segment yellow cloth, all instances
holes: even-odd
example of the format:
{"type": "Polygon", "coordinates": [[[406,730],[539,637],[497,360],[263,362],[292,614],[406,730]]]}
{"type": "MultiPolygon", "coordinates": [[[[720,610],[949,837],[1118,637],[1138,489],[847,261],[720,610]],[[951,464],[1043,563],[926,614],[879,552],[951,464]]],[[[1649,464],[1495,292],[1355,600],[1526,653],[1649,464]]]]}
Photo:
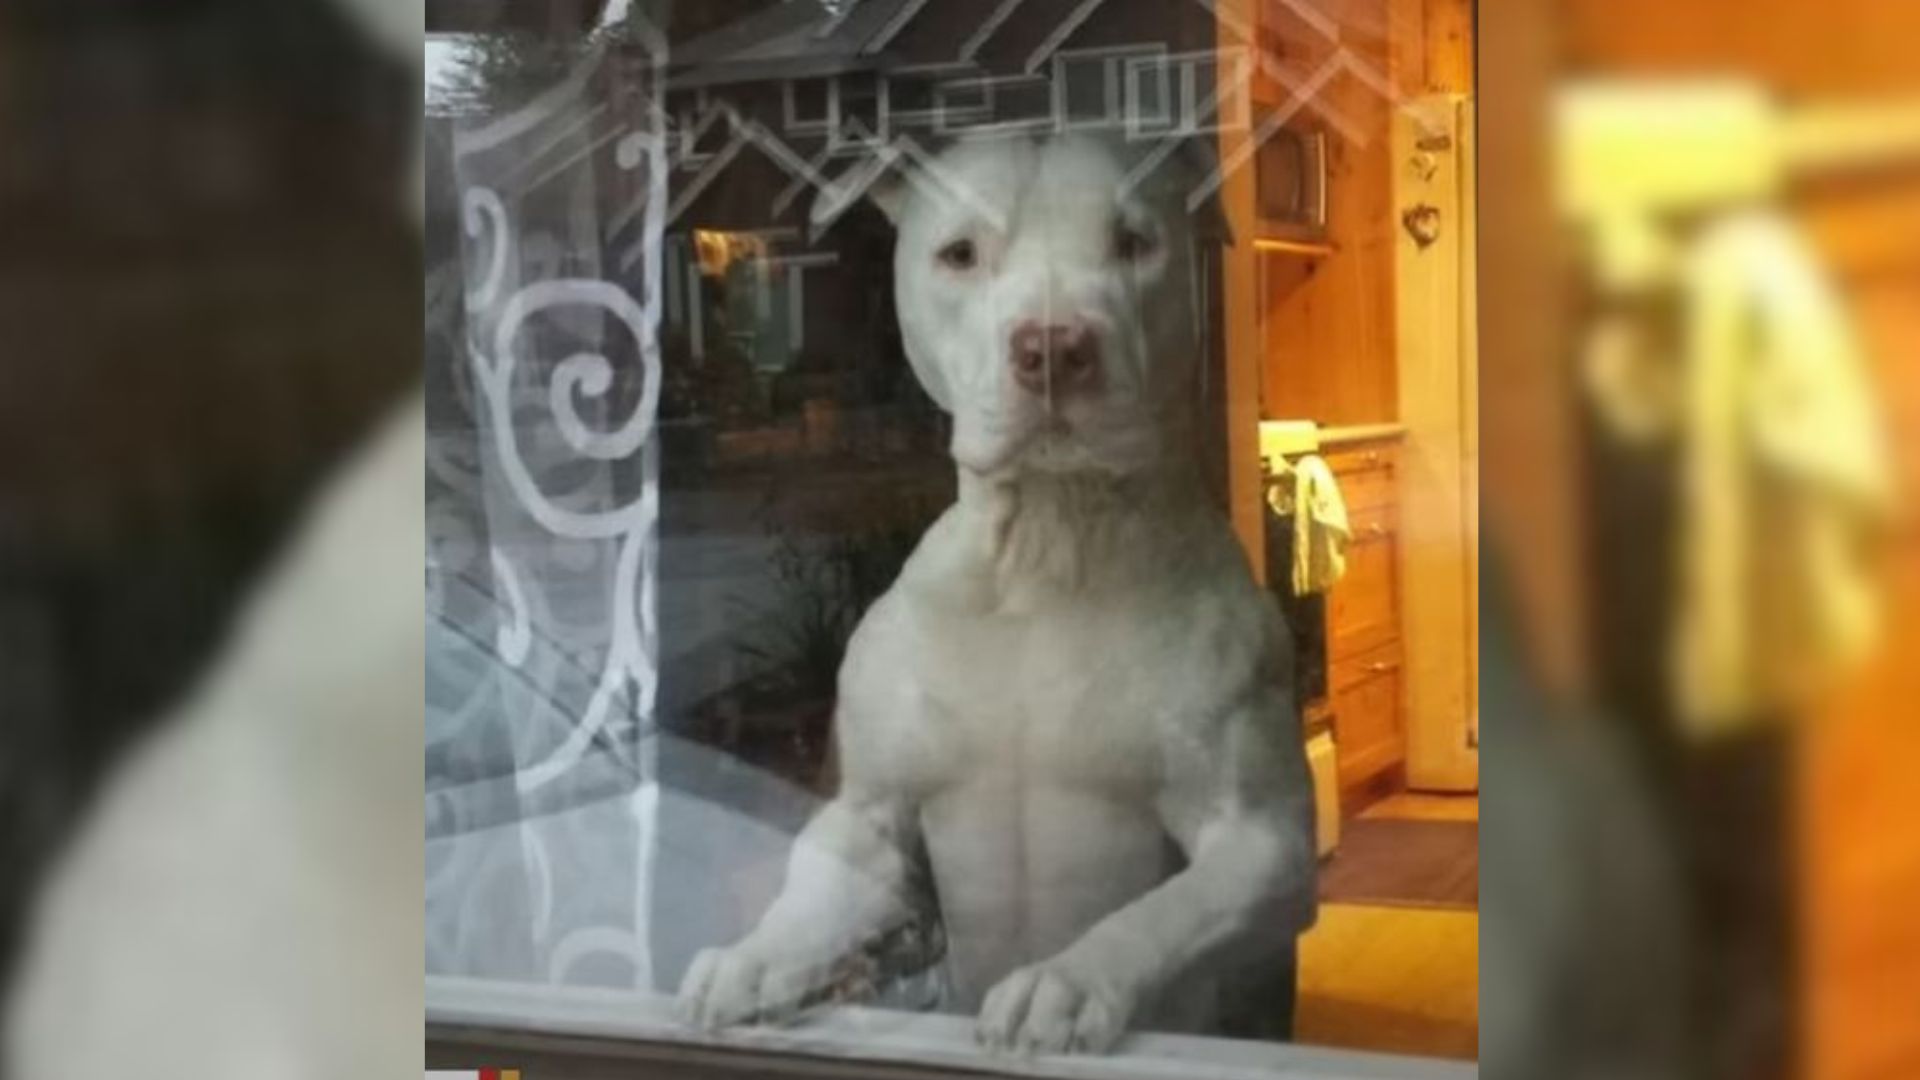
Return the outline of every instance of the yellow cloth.
{"type": "Polygon", "coordinates": [[[1756,212],[1711,226],[1691,253],[1682,274],[1689,315],[1680,407],[1684,501],[1674,667],[1680,713],[1701,732],[1722,730],[1764,711],[1795,709],[1871,648],[1878,632],[1878,595],[1860,556],[1863,543],[1890,507],[1890,472],[1872,388],[1842,303],[1820,272],[1815,256],[1786,221],[1756,212]]]}
{"type": "Polygon", "coordinates": [[[1344,501],[1330,467],[1318,455],[1307,455],[1296,461],[1293,467],[1294,483],[1294,538],[1291,582],[1294,594],[1301,596],[1330,589],[1344,574],[1346,547],[1351,535],[1344,501]]]}

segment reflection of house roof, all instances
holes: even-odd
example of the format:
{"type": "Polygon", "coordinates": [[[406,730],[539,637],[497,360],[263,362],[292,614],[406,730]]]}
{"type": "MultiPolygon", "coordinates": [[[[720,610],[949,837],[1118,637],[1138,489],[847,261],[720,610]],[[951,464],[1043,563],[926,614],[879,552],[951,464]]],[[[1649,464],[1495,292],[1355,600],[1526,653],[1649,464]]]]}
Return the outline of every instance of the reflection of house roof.
{"type": "Polygon", "coordinates": [[[877,53],[897,30],[926,6],[926,0],[848,0],[850,6],[835,14],[813,3],[784,2],[676,47],[672,51],[675,87],[693,87],[770,79],[821,76],[882,66],[877,53]]]}
{"type": "MultiPolygon", "coordinates": [[[[1158,138],[1169,147],[1183,139],[1233,131],[1248,134],[1217,167],[1234,170],[1304,109],[1351,141],[1365,143],[1365,130],[1338,111],[1322,92],[1328,81],[1349,73],[1390,98],[1393,88],[1371,65],[1340,43],[1340,24],[1318,12],[1319,0],[1269,0],[1303,24],[1288,40],[1322,47],[1289,49],[1284,58],[1255,40],[1254,27],[1213,0],[1000,0],[965,5],[924,0],[785,0],[673,48],[673,89],[824,78],[826,86],[804,88],[818,103],[799,110],[800,90],[786,85],[783,111],[699,96],[678,115],[686,133],[678,168],[699,170],[675,199],[669,221],[681,219],[711,180],[751,147],[787,180],[771,209],[780,218],[809,187],[841,196],[826,209],[824,227],[902,156],[912,161],[907,174],[924,182],[943,183],[922,142],[966,130],[1011,133],[1072,128],[1128,129],[1130,138],[1158,138]],[[1248,116],[1253,80],[1259,72],[1291,94],[1286,104],[1248,116]],[[1135,112],[1135,62],[1157,65],[1159,105],[1135,112]],[[726,121],[728,142],[717,149],[701,141],[718,117],[726,121]],[[1215,45],[1215,25],[1234,41],[1230,49],[1215,45]],[[840,191],[829,191],[827,173],[840,173],[840,191]],[[866,159],[849,171],[839,166],[849,156],[866,159]],[[878,78],[832,79],[856,72],[874,73],[878,78]],[[809,148],[803,153],[785,141],[790,135],[809,148]],[[815,154],[812,141],[824,135],[827,146],[815,154]],[[1145,26],[1147,41],[1131,39],[1145,26]]],[[[1210,196],[1219,183],[1218,172],[1190,195],[1190,206],[1210,196]]],[[[1162,147],[1144,169],[1158,168],[1170,150],[1162,147]]]]}
{"type": "Polygon", "coordinates": [[[1107,0],[997,0],[987,9],[925,0],[844,0],[837,13],[805,0],[788,0],[674,48],[675,87],[686,88],[770,79],[810,77],[911,65],[994,65],[982,50],[1030,72],[1090,22],[1107,0]]]}

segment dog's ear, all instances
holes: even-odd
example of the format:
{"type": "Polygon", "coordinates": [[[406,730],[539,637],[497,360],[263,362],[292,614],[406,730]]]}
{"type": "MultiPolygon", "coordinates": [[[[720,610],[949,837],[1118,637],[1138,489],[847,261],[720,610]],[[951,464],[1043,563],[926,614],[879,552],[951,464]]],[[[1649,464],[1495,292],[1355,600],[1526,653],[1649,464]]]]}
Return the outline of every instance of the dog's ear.
{"type": "Polygon", "coordinates": [[[906,196],[906,180],[896,166],[897,153],[885,150],[863,160],[836,178],[822,184],[812,205],[809,217],[811,229],[816,237],[823,233],[863,197],[869,199],[892,221],[897,222],[906,196]]]}

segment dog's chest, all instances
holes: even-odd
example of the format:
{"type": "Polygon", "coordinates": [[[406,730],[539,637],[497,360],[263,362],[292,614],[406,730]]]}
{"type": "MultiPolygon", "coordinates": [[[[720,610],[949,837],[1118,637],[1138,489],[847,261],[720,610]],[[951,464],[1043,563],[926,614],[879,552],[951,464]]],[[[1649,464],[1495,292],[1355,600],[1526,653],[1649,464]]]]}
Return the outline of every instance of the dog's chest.
{"type": "Polygon", "coordinates": [[[1163,880],[1169,872],[1168,841],[1157,809],[1167,778],[1164,728],[1152,698],[1138,692],[1143,658],[1117,629],[1074,619],[988,618],[941,626],[939,637],[951,646],[914,674],[925,707],[910,719],[914,752],[906,761],[917,790],[920,818],[949,936],[949,978],[961,1008],[975,1008],[988,988],[1010,970],[1063,950],[1094,923],[1163,880]]]}
{"type": "Polygon", "coordinates": [[[918,687],[919,714],[910,718],[911,767],[931,793],[971,785],[983,779],[1055,788],[1132,801],[1153,796],[1162,776],[1161,686],[1153,686],[1152,661],[1125,635],[1081,617],[988,617],[943,619],[935,637],[943,647],[921,654],[910,676],[918,687]]]}

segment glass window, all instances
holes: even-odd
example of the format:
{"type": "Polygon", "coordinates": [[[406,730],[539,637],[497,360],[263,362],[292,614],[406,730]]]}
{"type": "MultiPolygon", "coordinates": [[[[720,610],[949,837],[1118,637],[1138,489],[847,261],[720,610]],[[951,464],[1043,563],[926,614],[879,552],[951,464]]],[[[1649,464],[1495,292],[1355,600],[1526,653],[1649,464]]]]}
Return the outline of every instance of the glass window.
{"type": "Polygon", "coordinates": [[[1124,1054],[1134,1075],[1169,1075],[1198,1058],[1230,1070],[1309,1066],[1335,1076],[1450,1075],[1476,1054],[1477,820],[1472,609],[1472,97],[1468,3],[1453,27],[1403,23],[1385,4],[839,0],[551,3],[428,4],[427,957],[429,1020],[451,1025],[981,1066],[994,1051],[1124,1054]],[[1428,958],[1422,971],[1366,958],[1368,941],[1428,958]],[[1297,1043],[1423,1056],[1402,1066],[1297,1043]]]}

